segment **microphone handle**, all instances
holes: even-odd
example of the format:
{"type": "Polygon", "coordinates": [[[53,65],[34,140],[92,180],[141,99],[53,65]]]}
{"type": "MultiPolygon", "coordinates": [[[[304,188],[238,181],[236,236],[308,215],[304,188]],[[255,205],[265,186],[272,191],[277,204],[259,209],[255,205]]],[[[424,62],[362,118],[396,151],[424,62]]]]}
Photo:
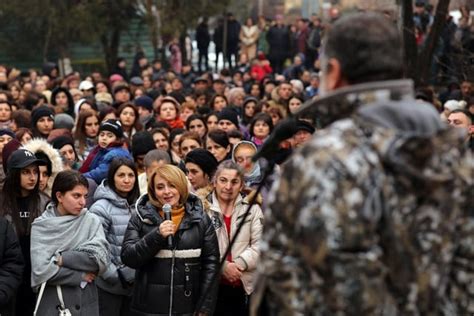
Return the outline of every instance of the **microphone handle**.
{"type": "MultiPolygon", "coordinates": [[[[173,248],[173,236],[171,235],[167,237],[168,244],[168,248],[171,249],[173,248]]],[[[171,217],[171,213],[169,212],[165,212],[165,219],[168,220],[172,220],[171,217]]]]}

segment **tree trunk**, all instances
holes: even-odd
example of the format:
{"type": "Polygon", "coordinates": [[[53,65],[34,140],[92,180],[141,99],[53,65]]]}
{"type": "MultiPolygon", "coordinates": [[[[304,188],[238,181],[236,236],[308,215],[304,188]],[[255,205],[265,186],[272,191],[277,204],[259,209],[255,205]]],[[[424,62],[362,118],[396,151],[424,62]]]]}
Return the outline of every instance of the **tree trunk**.
{"type": "Polygon", "coordinates": [[[413,0],[401,0],[402,10],[401,9],[402,17],[402,31],[404,51],[405,76],[413,79],[417,84],[418,80],[417,69],[418,51],[414,31],[413,8],[413,0]]]}
{"type": "Polygon", "coordinates": [[[110,43],[107,35],[101,35],[101,42],[104,53],[105,58],[105,62],[107,66],[108,73],[110,74],[114,68],[118,58],[118,53],[120,41],[120,29],[114,29],[110,39],[110,43]]]}
{"type": "Polygon", "coordinates": [[[439,0],[436,10],[435,18],[430,30],[423,49],[419,56],[419,84],[425,85],[429,83],[431,72],[430,73],[433,57],[434,51],[439,43],[440,35],[446,23],[446,17],[448,13],[450,0],[439,0]]]}
{"type": "Polygon", "coordinates": [[[152,0],[147,0],[146,3],[146,20],[148,27],[150,31],[150,40],[153,47],[154,55],[154,59],[158,59],[158,30],[156,14],[157,14],[156,10],[156,6],[154,9],[154,5],[152,0]]]}
{"type": "Polygon", "coordinates": [[[43,46],[43,62],[47,62],[48,60],[48,56],[49,46],[52,34],[52,27],[50,22],[48,20],[48,27],[43,46]]]}

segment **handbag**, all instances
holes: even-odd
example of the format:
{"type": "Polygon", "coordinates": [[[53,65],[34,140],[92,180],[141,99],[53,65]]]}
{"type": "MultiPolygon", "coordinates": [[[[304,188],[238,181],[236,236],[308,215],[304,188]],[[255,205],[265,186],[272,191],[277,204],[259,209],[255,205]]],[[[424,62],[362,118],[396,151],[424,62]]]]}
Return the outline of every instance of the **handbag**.
{"type": "MultiPolygon", "coordinates": [[[[66,308],[64,302],[61,288],[58,284],[56,287],[58,296],[60,302],[60,306],[58,306],[59,316],[72,316],[70,310],[66,308]]],[[[40,289],[33,314],[35,316],[37,315],[37,312],[39,308],[46,285],[45,281],[43,284],[42,282],[40,289]]]]}

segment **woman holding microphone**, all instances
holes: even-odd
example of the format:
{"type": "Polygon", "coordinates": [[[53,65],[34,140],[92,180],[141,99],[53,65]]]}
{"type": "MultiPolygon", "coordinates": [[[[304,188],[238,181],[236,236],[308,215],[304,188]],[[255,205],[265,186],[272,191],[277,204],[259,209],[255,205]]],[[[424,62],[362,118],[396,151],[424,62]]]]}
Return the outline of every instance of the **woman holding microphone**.
{"type": "Polygon", "coordinates": [[[217,286],[210,286],[212,276],[219,267],[219,249],[215,231],[210,219],[204,212],[199,198],[189,193],[186,176],[178,167],[166,165],[156,169],[148,181],[148,193],[137,201],[135,212],[132,216],[126,231],[121,253],[122,263],[137,270],[131,308],[136,315],[165,314],[190,314],[211,315],[214,309],[217,286]],[[204,294],[208,294],[199,311],[195,311],[196,304],[204,294]],[[165,219],[165,211],[171,207],[169,219],[165,219]],[[209,293],[203,293],[206,288],[209,293]]]}

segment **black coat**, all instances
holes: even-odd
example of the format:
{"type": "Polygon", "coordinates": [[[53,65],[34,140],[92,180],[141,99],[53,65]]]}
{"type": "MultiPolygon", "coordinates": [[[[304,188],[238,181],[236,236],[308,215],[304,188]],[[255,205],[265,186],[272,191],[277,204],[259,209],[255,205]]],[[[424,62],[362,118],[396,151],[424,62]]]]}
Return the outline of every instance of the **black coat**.
{"type": "Polygon", "coordinates": [[[267,33],[266,37],[270,48],[269,57],[271,59],[284,59],[288,57],[288,49],[290,46],[290,34],[288,28],[285,26],[278,26],[276,25],[271,27],[267,33]]]}
{"type": "MultiPolygon", "coordinates": [[[[131,309],[138,315],[168,315],[170,303],[171,277],[171,267],[172,263],[171,254],[167,246],[167,240],[159,234],[158,227],[164,220],[158,213],[156,208],[147,201],[149,197],[145,196],[137,202],[136,211],[131,218],[125,234],[121,255],[122,262],[129,267],[136,269],[136,277],[131,309]]],[[[172,314],[192,315],[196,304],[203,294],[204,289],[209,289],[211,278],[218,268],[219,264],[219,251],[217,238],[211,220],[204,212],[200,201],[195,195],[190,195],[186,204],[184,217],[174,237],[174,248],[175,252],[172,314]],[[200,255],[195,253],[200,251],[200,255]]],[[[213,286],[207,293],[208,295],[200,311],[212,314],[215,304],[217,287],[213,286]]]]}
{"type": "Polygon", "coordinates": [[[21,282],[24,266],[24,261],[21,249],[16,235],[12,227],[6,219],[0,216],[0,315],[13,315],[13,300],[17,289],[21,282]]]}
{"type": "Polygon", "coordinates": [[[239,22],[235,20],[230,20],[229,22],[228,20],[227,31],[227,53],[230,54],[235,54],[238,52],[240,39],[239,38],[239,37],[241,26],[239,22]]]}
{"type": "Polygon", "coordinates": [[[208,49],[211,39],[207,23],[200,23],[197,28],[196,31],[196,37],[197,47],[199,51],[204,51],[208,49]]]}

